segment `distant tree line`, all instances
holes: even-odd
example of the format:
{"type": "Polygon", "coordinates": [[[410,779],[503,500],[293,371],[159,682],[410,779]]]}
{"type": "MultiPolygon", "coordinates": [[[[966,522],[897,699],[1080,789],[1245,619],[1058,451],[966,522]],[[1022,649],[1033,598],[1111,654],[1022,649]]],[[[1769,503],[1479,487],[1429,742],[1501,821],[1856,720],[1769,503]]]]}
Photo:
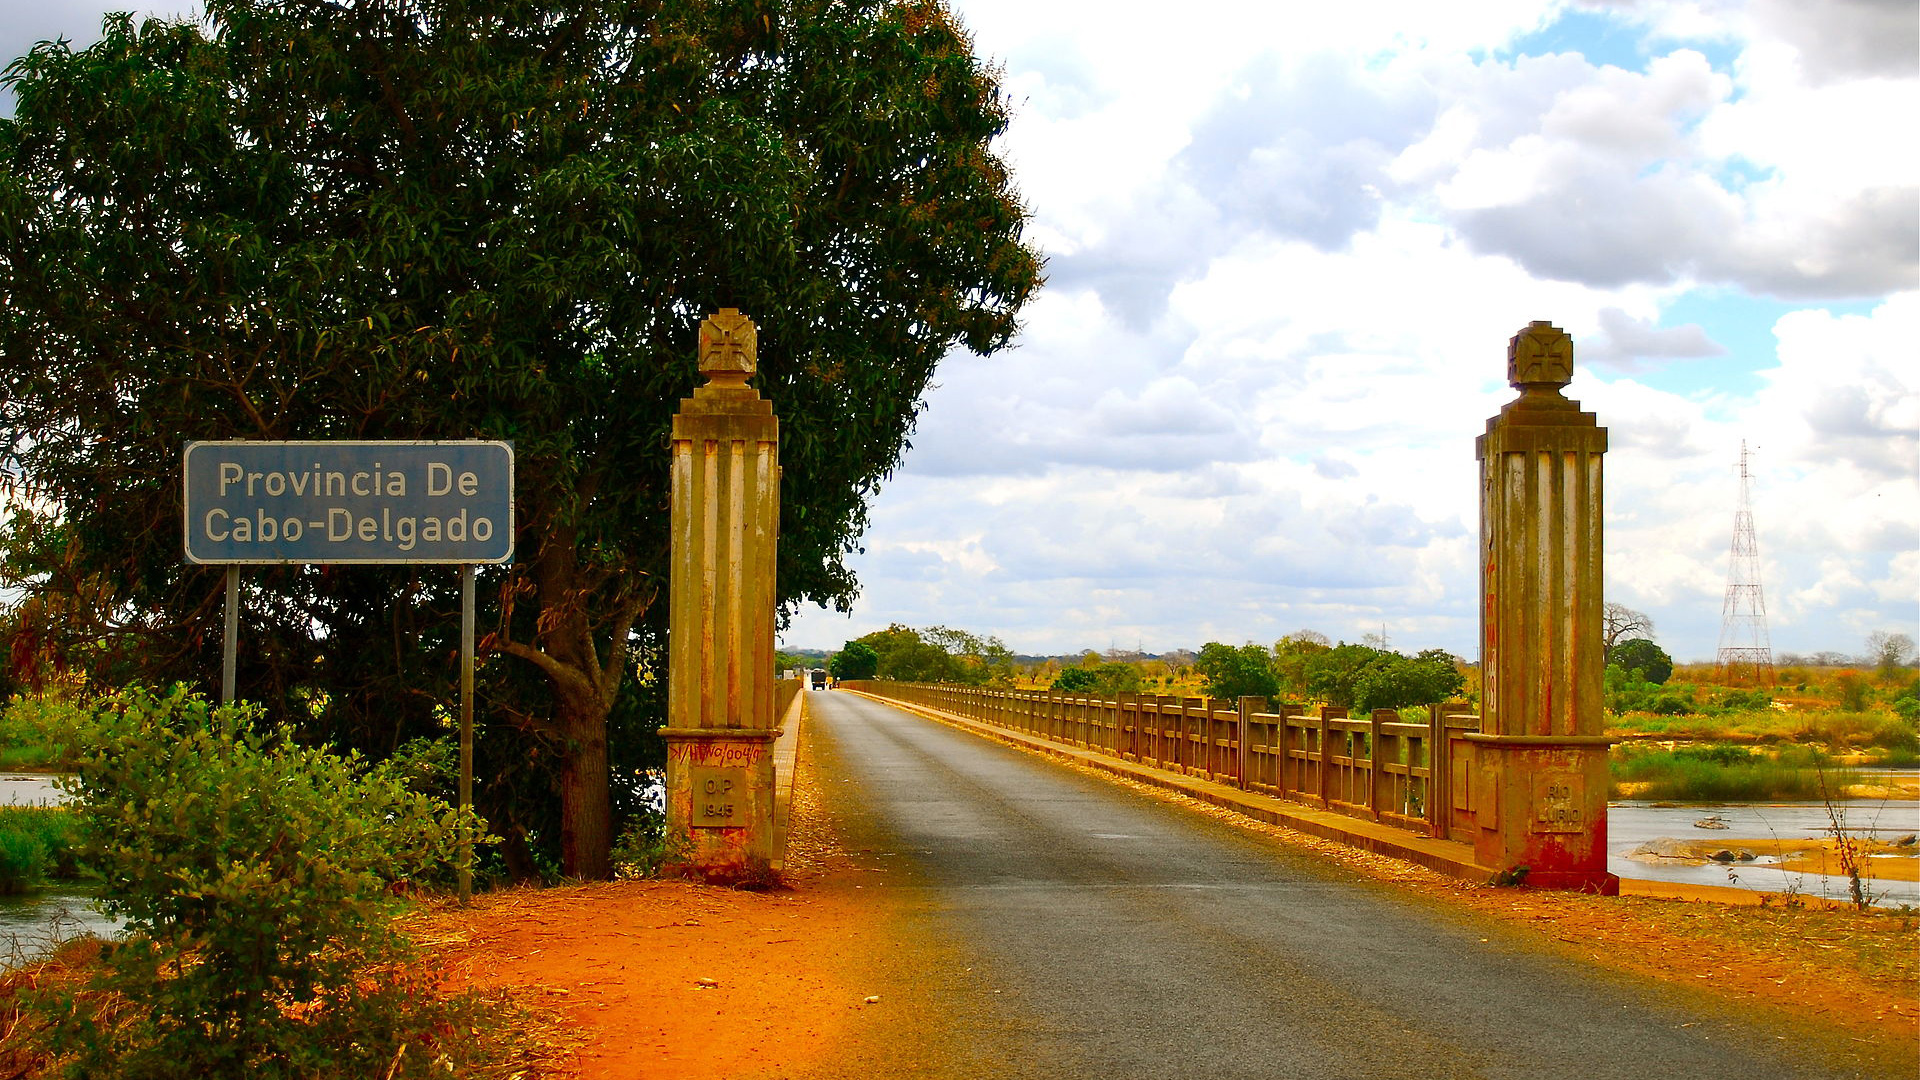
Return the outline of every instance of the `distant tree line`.
{"type": "MultiPolygon", "coordinates": [[[[923,631],[897,624],[847,642],[828,662],[829,672],[839,679],[883,679],[979,686],[1037,686],[1098,697],[1141,692],[1200,692],[1222,702],[1249,696],[1292,702],[1315,701],[1346,708],[1355,714],[1468,697],[1470,664],[1443,649],[1426,649],[1410,655],[1388,648],[1384,639],[1369,634],[1361,643],[1336,642],[1308,628],[1282,638],[1273,645],[1208,642],[1195,654],[1181,650],[1158,658],[1137,652],[1086,652],[1079,659],[1016,657],[998,638],[937,626],[923,631]]],[[[1617,603],[1605,604],[1603,624],[1608,710],[1618,712],[1675,696],[1662,691],[1675,672],[1675,660],[1653,640],[1654,622],[1650,616],[1617,603]]],[[[1896,674],[1912,661],[1916,646],[1909,635],[1883,632],[1869,636],[1865,655],[1817,654],[1833,666],[1874,667],[1883,675],[1896,674]]],[[[1783,666],[1805,662],[1789,653],[1777,660],[1783,666]]]]}
{"type": "Polygon", "coordinates": [[[1332,642],[1316,631],[1304,630],[1280,639],[1272,649],[1250,642],[1237,647],[1211,641],[1202,648],[1194,666],[1204,679],[1205,693],[1217,699],[1232,700],[1243,696],[1318,700],[1356,712],[1444,701],[1463,693],[1466,681],[1459,658],[1442,649],[1427,649],[1410,656],[1387,648],[1384,644],[1332,642]]]}
{"type": "Polygon", "coordinates": [[[982,638],[967,632],[939,626],[920,631],[897,623],[849,642],[828,661],[828,671],[836,680],[877,678],[914,682],[933,682],[963,685],[1013,685],[1016,674],[1014,655],[996,636],[982,638]]]}

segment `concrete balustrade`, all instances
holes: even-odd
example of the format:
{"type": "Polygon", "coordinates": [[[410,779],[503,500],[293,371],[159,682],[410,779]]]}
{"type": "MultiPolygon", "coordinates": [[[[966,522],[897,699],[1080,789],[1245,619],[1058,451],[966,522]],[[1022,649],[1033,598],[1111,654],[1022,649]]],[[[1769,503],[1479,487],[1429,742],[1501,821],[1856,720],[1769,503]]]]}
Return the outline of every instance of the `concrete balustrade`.
{"type": "Polygon", "coordinates": [[[1184,775],[1195,776],[1436,837],[1472,841],[1476,823],[1465,799],[1450,797],[1451,790],[1465,793],[1477,750],[1467,736],[1479,733],[1479,718],[1457,704],[1427,705],[1425,722],[1407,722],[1394,710],[1376,710],[1367,718],[1350,718],[1342,708],[1323,706],[1309,714],[1302,706],[1285,704],[1272,711],[1264,699],[1248,697],[1232,704],[1205,698],[1128,694],[1109,699],[1039,690],[1006,690],[931,684],[849,680],[840,686],[889,700],[936,709],[981,723],[1184,775]]]}

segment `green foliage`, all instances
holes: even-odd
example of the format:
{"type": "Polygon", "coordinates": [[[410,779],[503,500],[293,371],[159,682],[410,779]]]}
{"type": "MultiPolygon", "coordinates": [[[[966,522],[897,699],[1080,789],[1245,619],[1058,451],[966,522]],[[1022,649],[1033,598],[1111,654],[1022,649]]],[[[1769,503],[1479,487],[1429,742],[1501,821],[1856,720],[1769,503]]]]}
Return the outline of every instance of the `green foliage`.
{"type": "Polygon", "coordinates": [[[1093,669],[1076,665],[1071,665],[1059,670],[1052,683],[1051,689],[1064,693],[1086,693],[1092,691],[1098,682],[1098,677],[1093,669]]]}
{"type": "Polygon", "coordinates": [[[1637,680],[1655,685],[1665,684],[1672,675],[1674,666],[1671,657],[1655,643],[1643,638],[1635,638],[1618,643],[1606,651],[1606,664],[1619,666],[1626,671],[1637,673],[1637,680]]]}
{"type": "Polygon", "coordinates": [[[1910,722],[1920,720],[1920,678],[1909,682],[1894,693],[1888,701],[1888,705],[1897,717],[1910,722]]]}
{"type": "MultiPolygon", "coordinates": [[[[613,848],[613,857],[618,876],[625,878],[645,878],[653,876],[662,865],[682,857],[685,853],[668,834],[663,804],[651,801],[642,804],[629,818],[613,848]]],[[[683,837],[678,844],[686,843],[683,837]]]]}
{"type": "MultiPolygon", "coordinates": [[[[696,383],[697,322],[719,306],[738,307],[759,322],[759,386],[782,423],[777,601],[849,605],[858,588],[845,560],[865,526],[868,500],[899,460],[937,364],[960,346],[983,355],[1005,347],[1041,278],[1038,254],[1021,239],[1027,215],[992,142],[1007,127],[1007,99],[944,5],[928,0],[701,2],[694,0],[423,0],[402,4],[207,0],[204,24],[109,16],[96,45],[42,42],[0,77],[18,106],[0,125],[0,355],[8,387],[0,412],[1,471],[28,520],[9,540],[33,590],[70,600],[69,643],[114,641],[99,665],[209,685],[219,669],[218,570],[182,565],[176,474],[183,439],[500,438],[516,443],[518,561],[487,574],[488,647],[526,666],[487,677],[498,739],[531,733],[497,754],[505,764],[557,757],[569,819],[550,833],[608,838],[607,775],[594,765],[636,676],[627,652],[635,636],[664,638],[670,417],[696,383]]],[[[434,730],[433,703],[452,699],[446,655],[457,626],[450,574],[287,566],[250,574],[240,696],[369,749],[434,730]]],[[[573,872],[605,873],[605,845],[565,854],[573,872]]]]}
{"type": "Polygon", "coordinates": [[[922,631],[892,623],[887,629],[865,635],[856,641],[876,653],[878,678],[912,682],[940,682],[964,685],[1012,685],[1014,669],[1012,652],[996,637],[981,638],[968,632],[938,626],[922,631]]]}
{"type": "Polygon", "coordinates": [[[1266,647],[1250,642],[1236,648],[1218,642],[1208,642],[1202,646],[1193,666],[1204,682],[1204,693],[1215,700],[1234,701],[1243,696],[1257,696],[1271,699],[1279,694],[1279,686],[1272,664],[1272,657],[1266,647]]]}
{"type": "Polygon", "coordinates": [[[1444,701],[1459,695],[1466,683],[1455,658],[1444,650],[1428,649],[1411,657],[1389,650],[1345,642],[1313,653],[1304,662],[1308,693],[1325,701],[1357,712],[1444,701]]]}
{"type": "Polygon", "coordinates": [[[45,872],[47,852],[39,837],[30,833],[0,828],[0,895],[13,895],[28,891],[40,882],[45,872]]]}
{"type": "Polygon", "coordinates": [[[880,656],[871,646],[861,641],[848,641],[828,662],[828,671],[836,680],[849,679],[870,680],[877,676],[880,666],[880,656]]]}
{"type": "Polygon", "coordinates": [[[1802,718],[1791,733],[1797,742],[1820,743],[1839,750],[1862,750],[1870,747],[1909,752],[1920,751],[1920,738],[1916,737],[1916,722],[1901,717],[1869,712],[1832,712],[1802,718]]]}
{"type": "Polygon", "coordinates": [[[1375,709],[1396,709],[1410,705],[1447,701],[1464,688],[1464,680],[1452,655],[1442,650],[1428,650],[1410,658],[1386,652],[1364,668],[1354,684],[1352,707],[1363,714],[1375,709]]]}
{"type": "Polygon", "coordinates": [[[1863,711],[1868,707],[1871,691],[1868,681],[1856,671],[1842,671],[1834,680],[1833,689],[1837,707],[1844,711],[1851,712],[1863,711]]]}
{"type": "Polygon", "coordinates": [[[1138,693],[1142,683],[1140,669],[1134,664],[1122,662],[1108,662],[1100,665],[1094,672],[1096,677],[1095,688],[1098,693],[1109,697],[1122,693],[1138,693]]]}
{"type": "Polygon", "coordinates": [[[22,694],[14,695],[0,710],[0,767],[15,768],[63,765],[67,763],[76,738],[76,726],[86,710],[61,694],[22,694]]]}
{"type": "Polygon", "coordinates": [[[1310,695],[1335,705],[1348,708],[1354,708],[1356,684],[1368,666],[1385,655],[1384,651],[1366,645],[1341,643],[1310,658],[1307,665],[1307,690],[1310,695]]]}
{"type": "Polygon", "coordinates": [[[1119,693],[1137,693],[1141,687],[1141,675],[1137,665],[1121,662],[1106,662],[1090,666],[1072,665],[1062,669],[1055,677],[1051,689],[1067,693],[1082,693],[1111,698],[1119,693]]]}
{"type": "Polygon", "coordinates": [[[1297,696],[1309,694],[1311,658],[1331,650],[1332,644],[1324,635],[1312,630],[1302,630],[1282,638],[1274,645],[1273,666],[1281,688],[1286,693],[1297,696]]]}
{"type": "Polygon", "coordinates": [[[1829,765],[1824,755],[1809,748],[1790,748],[1779,755],[1757,753],[1746,747],[1722,745],[1686,746],[1671,751],[1623,744],[1610,755],[1610,771],[1613,781],[1648,785],[1634,794],[1637,799],[1690,801],[1747,801],[1765,799],[1813,799],[1821,796],[1817,768],[1829,765]]]}
{"type": "Polygon", "coordinates": [[[1752,712],[1770,709],[1772,702],[1771,696],[1766,690],[1757,688],[1749,690],[1731,689],[1722,689],[1714,695],[1710,708],[1716,712],[1752,712]]]}
{"type": "Polygon", "coordinates": [[[48,879],[72,879],[79,876],[76,823],[72,814],[64,808],[32,806],[0,806],[0,895],[15,894],[32,889],[48,879]]]}
{"type": "Polygon", "coordinates": [[[1657,685],[1642,678],[1640,670],[1626,671],[1616,663],[1607,668],[1605,676],[1606,709],[1616,714],[1645,713],[1660,716],[1690,715],[1699,711],[1695,696],[1695,688],[1690,684],[1657,685]]]}
{"type": "Polygon", "coordinates": [[[81,857],[105,878],[101,907],[127,920],[128,939],[107,955],[103,986],[136,1003],[140,1014],[133,1023],[99,1026],[85,1009],[66,1014],[59,1031],[88,1076],[302,1076],[324,1064],[372,1075],[393,1057],[395,1047],[374,1037],[397,1003],[382,996],[404,990],[364,977],[369,967],[403,955],[388,922],[392,888],[449,862],[460,831],[478,823],[411,789],[400,770],[296,744],[289,728],[257,728],[253,709],[211,706],[177,687],[162,695],[134,688],[109,700],[93,715],[70,787],[82,842],[81,857]]]}

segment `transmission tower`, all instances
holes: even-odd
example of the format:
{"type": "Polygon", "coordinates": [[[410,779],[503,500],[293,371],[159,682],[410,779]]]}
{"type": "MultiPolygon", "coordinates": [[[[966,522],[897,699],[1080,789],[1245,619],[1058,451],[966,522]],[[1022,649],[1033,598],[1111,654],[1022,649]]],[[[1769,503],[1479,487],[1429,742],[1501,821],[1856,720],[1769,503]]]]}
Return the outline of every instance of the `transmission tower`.
{"type": "Polygon", "coordinates": [[[1750,502],[1750,476],[1747,446],[1743,440],[1739,465],[1739,498],[1735,516],[1729,569],[1715,669],[1716,681],[1732,684],[1772,685],[1775,675],[1766,620],[1760,565],[1750,502]]]}

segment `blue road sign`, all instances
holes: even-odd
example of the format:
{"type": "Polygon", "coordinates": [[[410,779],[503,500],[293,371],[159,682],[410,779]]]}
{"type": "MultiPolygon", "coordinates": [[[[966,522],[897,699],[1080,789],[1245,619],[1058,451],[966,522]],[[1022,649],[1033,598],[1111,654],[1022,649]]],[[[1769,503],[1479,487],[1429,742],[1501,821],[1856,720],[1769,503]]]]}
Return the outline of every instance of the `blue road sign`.
{"type": "Polygon", "coordinates": [[[512,559],[514,462],[511,443],[493,441],[401,442],[299,442],[226,441],[188,443],[183,458],[186,559],[201,564],[290,563],[502,563],[512,559]]]}

